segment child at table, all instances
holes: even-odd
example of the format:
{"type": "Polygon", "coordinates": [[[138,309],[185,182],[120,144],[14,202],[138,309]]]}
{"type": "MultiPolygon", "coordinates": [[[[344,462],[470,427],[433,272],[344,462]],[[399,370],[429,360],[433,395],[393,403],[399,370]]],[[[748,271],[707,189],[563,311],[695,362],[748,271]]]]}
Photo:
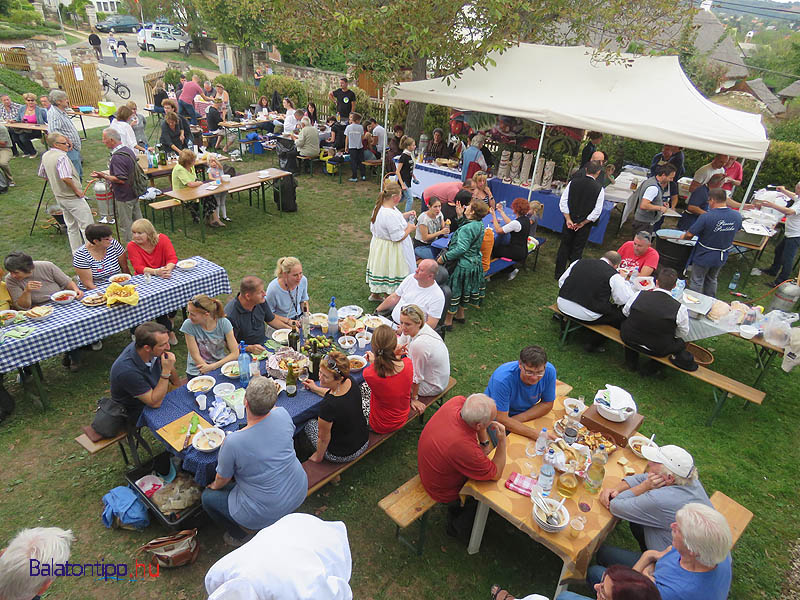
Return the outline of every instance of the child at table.
{"type": "MultiPolygon", "coordinates": [[[[211,156],[208,160],[208,175],[210,180],[220,180],[224,174],[223,166],[217,157],[211,156]]],[[[225,221],[232,221],[227,216],[226,203],[228,192],[223,192],[214,195],[217,201],[217,208],[215,211],[215,215],[225,221]]]]}
{"type": "Polygon", "coordinates": [[[187,358],[187,375],[189,379],[209,372],[219,368],[227,362],[237,360],[239,355],[238,345],[233,332],[232,324],[225,316],[223,304],[217,299],[211,298],[204,294],[200,294],[193,297],[187,305],[188,317],[179,330],[185,334],[188,353],[187,358]]]}

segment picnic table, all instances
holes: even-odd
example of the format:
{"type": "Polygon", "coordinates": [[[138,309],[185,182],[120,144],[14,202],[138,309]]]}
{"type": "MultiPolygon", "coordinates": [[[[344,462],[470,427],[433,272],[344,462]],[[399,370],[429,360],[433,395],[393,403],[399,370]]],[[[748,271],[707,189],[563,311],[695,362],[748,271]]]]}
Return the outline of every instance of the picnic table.
{"type": "MultiPolygon", "coordinates": [[[[491,509],[530,537],[550,550],[562,559],[563,565],[553,599],[565,589],[567,581],[584,581],[590,560],[619,520],[599,503],[599,496],[590,494],[581,481],[574,496],[567,499],[564,505],[569,512],[570,519],[581,515],[586,519],[585,528],[575,540],[569,536],[569,527],[557,533],[547,533],[535,523],[532,513],[532,501],[527,497],[506,488],[505,482],[513,472],[528,474],[525,463],[534,463],[538,472],[542,457],[529,458],[525,451],[530,439],[511,433],[507,439],[507,461],[501,477],[496,481],[467,481],[460,493],[462,497],[471,496],[479,502],[468,547],[469,555],[479,552],[489,510],[491,509]],[[578,509],[578,503],[585,503],[591,508],[587,513],[578,509]]],[[[638,473],[643,472],[647,461],[638,457],[628,448],[618,448],[609,458],[603,483],[604,488],[616,486],[623,479],[623,468],[616,461],[623,456],[638,473]]],[[[552,428],[554,421],[565,415],[562,396],[558,396],[551,413],[527,423],[536,428],[545,427],[552,428]]],[[[554,483],[551,497],[560,499],[554,483]]]]}
{"type": "MultiPolygon", "coordinates": [[[[157,433],[158,429],[193,411],[212,423],[209,410],[214,399],[212,391],[206,392],[208,399],[206,411],[201,411],[195,401],[194,394],[184,385],[171,391],[165,397],[159,408],[145,407],[138,424],[150,428],[156,438],[160,440],[171,453],[181,456],[183,460],[182,468],[194,474],[195,481],[204,486],[214,480],[217,461],[217,452],[203,453],[191,446],[179,452],[163,440],[157,433]]],[[[306,422],[318,416],[322,397],[308,390],[298,381],[297,394],[291,399],[284,390],[279,393],[276,405],[285,408],[295,424],[295,436],[301,433],[306,422]]],[[[234,384],[237,389],[241,387],[238,377],[234,379],[225,377],[219,369],[206,374],[214,377],[216,383],[229,382],[234,384]]],[[[246,418],[222,428],[228,432],[232,432],[246,425],[246,418]]],[[[355,384],[360,386],[364,380],[362,372],[350,374],[355,384]]],[[[262,375],[266,375],[266,360],[259,361],[259,370],[262,375]]],[[[371,346],[362,349],[356,346],[355,354],[363,355],[371,346]]],[[[312,327],[312,335],[321,333],[321,329],[312,327]]]]}
{"type": "Polygon", "coordinates": [[[83,112],[77,107],[72,107],[72,111],[67,113],[70,119],[79,118],[83,132],[83,139],[88,139],[83,118],[84,116],[89,117],[107,119],[109,117],[105,117],[99,114],[97,110],[93,110],[90,112],[83,112]]]}
{"type": "Polygon", "coordinates": [[[14,129],[22,131],[30,131],[39,132],[43,144],[47,148],[46,138],[48,130],[48,126],[46,123],[40,124],[35,123],[13,122],[6,122],[5,124],[8,129],[14,129]]]}

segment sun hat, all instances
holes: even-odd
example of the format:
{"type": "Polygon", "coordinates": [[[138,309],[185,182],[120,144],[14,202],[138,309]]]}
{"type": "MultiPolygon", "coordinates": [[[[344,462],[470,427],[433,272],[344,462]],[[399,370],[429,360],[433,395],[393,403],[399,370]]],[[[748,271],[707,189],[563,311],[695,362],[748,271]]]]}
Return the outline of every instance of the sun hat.
{"type": "Polygon", "coordinates": [[[690,453],[678,446],[672,445],[667,445],[660,447],[647,445],[643,445],[641,449],[642,455],[648,460],[652,462],[663,464],[669,468],[672,472],[681,477],[689,477],[694,468],[694,463],[693,458],[690,453]]]}

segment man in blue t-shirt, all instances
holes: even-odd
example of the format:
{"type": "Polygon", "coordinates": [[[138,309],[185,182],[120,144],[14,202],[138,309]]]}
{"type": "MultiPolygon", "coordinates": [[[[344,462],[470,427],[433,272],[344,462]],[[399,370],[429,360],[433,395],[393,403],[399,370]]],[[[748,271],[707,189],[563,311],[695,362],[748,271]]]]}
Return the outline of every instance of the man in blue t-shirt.
{"type": "Polygon", "coordinates": [[[492,375],[484,393],[495,401],[497,409],[497,421],[503,424],[507,430],[535,440],[539,436],[539,431],[523,423],[540,417],[551,411],[556,394],[556,369],[547,359],[545,350],[538,346],[528,346],[522,350],[518,361],[508,362],[498,367],[492,375]]]}
{"type": "Polygon", "coordinates": [[[714,174],[706,184],[702,185],[692,192],[688,200],[687,208],[679,220],[676,227],[681,230],[687,231],[700,215],[705,214],[709,209],[709,202],[710,190],[722,187],[725,180],[725,174],[714,174]]]}
{"type": "Polygon", "coordinates": [[[726,206],[727,200],[724,189],[719,188],[709,191],[709,210],[698,217],[697,221],[682,235],[680,239],[691,239],[697,236],[697,243],[690,259],[691,272],[688,288],[711,297],[716,297],[718,275],[725,264],[736,234],[741,227],[742,219],[740,213],[726,206]]]}

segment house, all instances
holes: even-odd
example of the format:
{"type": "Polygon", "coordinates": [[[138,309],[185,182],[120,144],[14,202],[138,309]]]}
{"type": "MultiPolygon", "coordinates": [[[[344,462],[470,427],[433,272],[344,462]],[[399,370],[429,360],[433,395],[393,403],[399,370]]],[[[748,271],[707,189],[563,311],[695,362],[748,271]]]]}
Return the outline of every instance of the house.
{"type": "Polygon", "coordinates": [[[766,85],[760,77],[756,79],[740,82],[731,88],[731,90],[749,93],[750,94],[765,104],[771,114],[776,117],[786,113],[786,108],[781,101],[766,85]]]}
{"type": "Polygon", "coordinates": [[[776,93],[783,103],[794,98],[800,96],[800,80],[798,80],[776,93]]]}

